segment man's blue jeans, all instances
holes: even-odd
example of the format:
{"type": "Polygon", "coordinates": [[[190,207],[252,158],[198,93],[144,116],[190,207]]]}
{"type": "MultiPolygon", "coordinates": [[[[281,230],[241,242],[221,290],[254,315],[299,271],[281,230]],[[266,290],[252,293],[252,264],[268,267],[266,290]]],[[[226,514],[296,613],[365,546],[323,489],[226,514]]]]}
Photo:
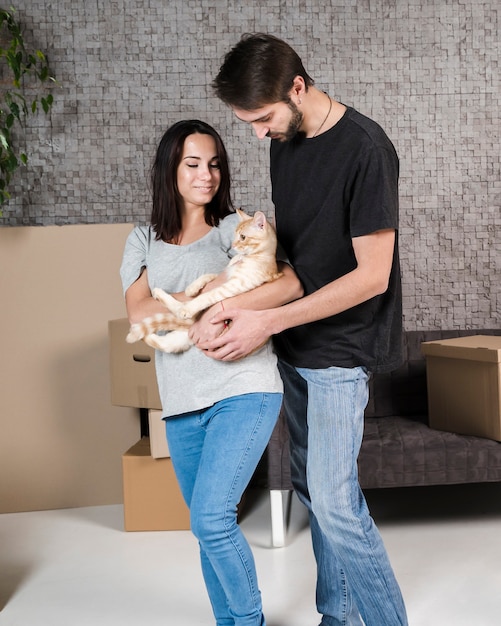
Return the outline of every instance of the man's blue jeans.
{"type": "Polygon", "coordinates": [[[405,607],[381,538],[369,511],[358,481],[357,460],[363,436],[364,411],[368,400],[368,383],[371,375],[362,367],[315,369],[295,368],[281,361],[279,367],[285,385],[284,406],[290,432],[292,481],[299,498],[309,509],[313,546],[317,564],[317,608],[322,617],[321,626],[360,625],[362,617],[366,626],[403,626],[407,624],[405,607]]]}
{"type": "Polygon", "coordinates": [[[226,399],[206,409],[166,419],[166,431],[173,464],[183,496],[190,509],[191,530],[199,541],[203,575],[216,620],[217,626],[265,626],[261,599],[252,552],[237,523],[237,507],[271,436],[282,402],[282,393],[252,393],[226,399]]]}

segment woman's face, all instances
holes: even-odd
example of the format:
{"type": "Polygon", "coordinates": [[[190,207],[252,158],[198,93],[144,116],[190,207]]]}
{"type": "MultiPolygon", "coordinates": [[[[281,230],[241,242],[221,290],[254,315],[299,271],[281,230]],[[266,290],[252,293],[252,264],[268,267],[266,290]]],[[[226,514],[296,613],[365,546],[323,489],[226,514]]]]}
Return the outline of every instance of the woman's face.
{"type": "Polygon", "coordinates": [[[209,135],[195,133],[190,135],[185,139],[182,156],[177,169],[177,186],[179,194],[183,198],[185,208],[206,206],[217,193],[220,183],[221,175],[215,140],[209,135]]]}

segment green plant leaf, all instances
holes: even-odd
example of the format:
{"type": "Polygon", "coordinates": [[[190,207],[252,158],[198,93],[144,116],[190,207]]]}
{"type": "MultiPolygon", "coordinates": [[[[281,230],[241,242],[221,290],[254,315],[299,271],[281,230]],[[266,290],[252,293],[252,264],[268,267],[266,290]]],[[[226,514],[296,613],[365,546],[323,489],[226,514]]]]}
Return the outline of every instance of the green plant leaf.
{"type": "Polygon", "coordinates": [[[56,82],[50,71],[46,55],[40,50],[27,50],[23,38],[21,26],[14,16],[14,10],[11,6],[9,10],[0,9],[0,69],[3,81],[3,87],[0,93],[0,206],[10,198],[8,187],[12,175],[22,164],[26,165],[28,161],[27,154],[19,151],[15,143],[15,132],[16,124],[23,124],[27,116],[38,114],[38,101],[46,115],[53,104],[53,95],[42,91],[43,84],[47,81],[56,82]],[[29,99],[24,95],[29,93],[29,99]]]}
{"type": "Polygon", "coordinates": [[[51,104],[47,98],[42,97],[41,99],[42,107],[45,113],[47,114],[50,109],[51,105],[51,104]]]}
{"type": "Polygon", "coordinates": [[[4,149],[8,151],[10,147],[10,144],[6,136],[4,135],[6,134],[4,129],[0,129],[0,143],[4,149]]]}
{"type": "Polygon", "coordinates": [[[19,105],[15,102],[10,102],[9,105],[10,112],[16,119],[20,120],[21,111],[20,110],[19,105]]]}

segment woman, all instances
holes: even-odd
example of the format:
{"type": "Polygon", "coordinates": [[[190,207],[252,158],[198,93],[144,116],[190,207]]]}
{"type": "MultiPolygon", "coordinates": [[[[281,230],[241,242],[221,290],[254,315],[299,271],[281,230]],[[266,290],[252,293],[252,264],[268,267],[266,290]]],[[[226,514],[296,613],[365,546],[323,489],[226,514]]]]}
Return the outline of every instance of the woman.
{"type": "MultiPolygon", "coordinates": [[[[237,523],[237,506],[271,435],[282,401],[282,386],[272,346],[268,343],[247,358],[230,363],[215,361],[195,347],[181,354],[156,353],[156,371],[172,462],[184,497],[190,509],[191,529],[199,541],[203,575],[218,626],[261,626],[265,624],[252,552],[237,523]]],[[[229,261],[234,231],[238,219],[233,210],[230,194],[230,179],[227,155],[220,136],[211,126],[196,120],[178,122],[168,129],[160,142],[152,170],[153,207],[150,227],[136,227],[127,240],[121,271],[129,321],[133,323],[164,309],[150,294],[155,286],[178,295],[199,274],[221,272],[229,261]]],[[[284,303],[302,295],[301,286],[291,269],[283,265],[284,276],[276,281],[231,299],[233,303],[260,308],[284,303]]],[[[218,303],[196,324],[198,337],[224,332],[224,324],[214,325],[207,321],[224,305],[218,303]]]]}

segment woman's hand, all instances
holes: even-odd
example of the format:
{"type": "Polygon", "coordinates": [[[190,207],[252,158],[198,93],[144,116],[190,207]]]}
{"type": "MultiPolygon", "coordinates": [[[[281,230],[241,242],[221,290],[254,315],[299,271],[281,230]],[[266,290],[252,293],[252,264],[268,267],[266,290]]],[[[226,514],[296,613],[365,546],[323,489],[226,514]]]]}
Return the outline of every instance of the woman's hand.
{"type": "Polygon", "coordinates": [[[220,336],[226,329],[225,318],[218,322],[213,323],[212,319],[214,315],[223,310],[221,303],[216,303],[202,314],[189,330],[189,336],[195,345],[204,344],[213,340],[220,336]]]}

